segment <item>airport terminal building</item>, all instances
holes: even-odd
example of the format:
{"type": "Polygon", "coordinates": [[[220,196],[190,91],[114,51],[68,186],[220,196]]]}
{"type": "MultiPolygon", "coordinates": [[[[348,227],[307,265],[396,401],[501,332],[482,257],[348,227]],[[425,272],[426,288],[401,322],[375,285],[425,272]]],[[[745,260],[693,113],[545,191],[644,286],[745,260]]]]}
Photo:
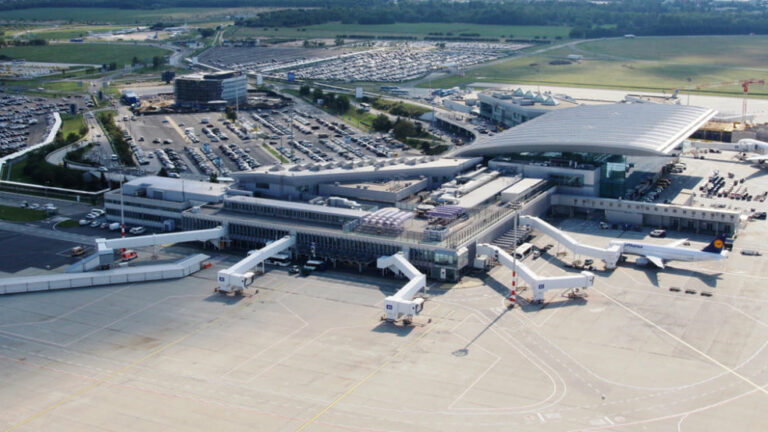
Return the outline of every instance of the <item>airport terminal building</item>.
{"type": "MultiPolygon", "coordinates": [[[[735,211],[616,199],[616,190],[625,193],[626,181],[641,168],[639,161],[631,168],[629,158],[651,158],[642,169],[651,170],[642,175],[657,176],[673,158],[675,148],[714,113],[701,108],[648,104],[621,104],[606,106],[582,107],[554,112],[443,157],[413,157],[320,164],[299,164],[266,166],[233,174],[236,182],[230,186],[155,177],[143,178],[126,183],[122,199],[127,222],[160,228],[169,227],[193,230],[227,226],[228,237],[223,245],[243,250],[255,249],[290,234],[296,238],[293,254],[310,259],[323,259],[331,265],[360,269],[375,265],[377,258],[402,251],[410,262],[430,278],[455,281],[472,265],[478,243],[491,243],[514,232],[516,215],[560,214],[634,225],[648,225],[700,232],[733,234],[740,225],[740,214],[735,211]]],[[[119,221],[120,193],[116,191],[107,195],[107,212],[110,220],[119,221]]]]}
{"type": "Polygon", "coordinates": [[[486,91],[478,94],[479,115],[495,123],[508,127],[513,127],[550,112],[578,106],[578,103],[563,97],[556,96],[549,94],[535,93],[518,88],[512,92],[498,91],[486,91]]]}

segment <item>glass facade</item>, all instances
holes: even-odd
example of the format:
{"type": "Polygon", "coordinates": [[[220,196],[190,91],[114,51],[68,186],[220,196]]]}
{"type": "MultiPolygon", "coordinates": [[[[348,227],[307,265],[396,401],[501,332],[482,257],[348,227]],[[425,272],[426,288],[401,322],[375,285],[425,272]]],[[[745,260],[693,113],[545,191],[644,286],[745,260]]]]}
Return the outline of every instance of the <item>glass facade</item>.
{"type": "Polygon", "coordinates": [[[610,160],[602,165],[600,172],[600,196],[607,198],[618,198],[624,195],[625,189],[625,183],[627,167],[625,157],[620,155],[614,155],[610,160]]]}
{"type": "Polygon", "coordinates": [[[294,208],[286,207],[281,207],[263,203],[255,202],[231,201],[225,201],[224,208],[229,211],[257,216],[262,216],[306,221],[310,222],[327,224],[337,226],[341,226],[348,222],[358,218],[351,216],[344,216],[336,214],[330,214],[319,211],[323,209],[319,206],[317,212],[301,207],[294,208]]]}

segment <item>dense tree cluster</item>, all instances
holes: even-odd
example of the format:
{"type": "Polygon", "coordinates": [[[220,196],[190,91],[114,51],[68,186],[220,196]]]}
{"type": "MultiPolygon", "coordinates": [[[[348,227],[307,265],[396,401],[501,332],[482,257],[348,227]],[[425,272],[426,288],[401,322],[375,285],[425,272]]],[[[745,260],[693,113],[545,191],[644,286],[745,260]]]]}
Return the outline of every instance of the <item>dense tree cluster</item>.
{"type": "Polygon", "coordinates": [[[306,98],[311,97],[312,102],[316,102],[321,99],[323,106],[330,110],[340,114],[346,113],[349,109],[351,105],[348,95],[328,92],[325,92],[320,88],[311,89],[307,84],[300,86],[299,93],[300,95],[306,98]]]}

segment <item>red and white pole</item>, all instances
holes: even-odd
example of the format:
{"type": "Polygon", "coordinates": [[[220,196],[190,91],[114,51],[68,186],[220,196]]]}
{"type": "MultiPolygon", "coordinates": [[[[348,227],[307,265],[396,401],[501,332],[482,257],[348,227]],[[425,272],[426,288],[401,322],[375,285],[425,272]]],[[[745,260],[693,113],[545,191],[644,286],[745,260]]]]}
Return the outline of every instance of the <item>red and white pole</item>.
{"type": "Polygon", "coordinates": [[[513,276],[512,287],[508,300],[512,303],[516,303],[516,271],[513,271],[513,276]]]}

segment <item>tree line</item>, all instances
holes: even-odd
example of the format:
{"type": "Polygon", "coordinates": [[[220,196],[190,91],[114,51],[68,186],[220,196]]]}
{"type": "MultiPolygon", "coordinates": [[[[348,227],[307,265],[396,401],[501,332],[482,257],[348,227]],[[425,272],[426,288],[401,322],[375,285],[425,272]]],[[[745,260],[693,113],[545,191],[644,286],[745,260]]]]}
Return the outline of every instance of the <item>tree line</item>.
{"type": "Polygon", "coordinates": [[[505,2],[474,0],[462,3],[443,0],[403,0],[396,3],[388,0],[138,0],[130,2],[118,0],[0,0],[0,10],[40,7],[93,7],[129,9],[157,9],[171,7],[266,7],[273,6],[294,8],[265,12],[253,17],[238,19],[235,24],[252,27],[298,27],[333,22],[348,24],[441,23],[470,23],[488,25],[535,25],[572,27],[571,37],[601,37],[627,34],[648,35],[749,34],[767,34],[768,28],[765,24],[768,14],[768,10],[757,2],[724,2],[706,1],[620,0],[609,2],[566,2],[551,0],[532,2],[505,2]]]}
{"type": "Polygon", "coordinates": [[[416,1],[406,0],[396,4],[377,2],[351,7],[345,7],[338,4],[320,9],[289,9],[266,12],[253,17],[237,20],[236,25],[252,27],[293,27],[334,22],[345,24],[442,23],[469,23],[489,25],[522,25],[567,26],[573,27],[570,36],[574,38],[616,36],[627,34],[650,35],[745,34],[753,33],[762,34],[768,33],[768,28],[765,24],[768,13],[765,9],[749,3],[733,3],[724,8],[705,2],[669,3],[653,0],[625,0],[604,4],[550,1],[532,2],[499,2],[472,1],[465,3],[454,2],[449,5],[441,0],[416,1]]]}
{"type": "Polygon", "coordinates": [[[321,2],[317,0],[133,0],[129,2],[122,0],[0,0],[0,10],[26,9],[33,8],[55,7],[59,8],[64,7],[103,8],[132,9],[151,10],[156,9],[181,7],[185,8],[198,7],[214,8],[249,7],[298,7],[353,6],[357,4],[365,4],[374,2],[383,2],[383,0],[325,0],[321,2]]]}

